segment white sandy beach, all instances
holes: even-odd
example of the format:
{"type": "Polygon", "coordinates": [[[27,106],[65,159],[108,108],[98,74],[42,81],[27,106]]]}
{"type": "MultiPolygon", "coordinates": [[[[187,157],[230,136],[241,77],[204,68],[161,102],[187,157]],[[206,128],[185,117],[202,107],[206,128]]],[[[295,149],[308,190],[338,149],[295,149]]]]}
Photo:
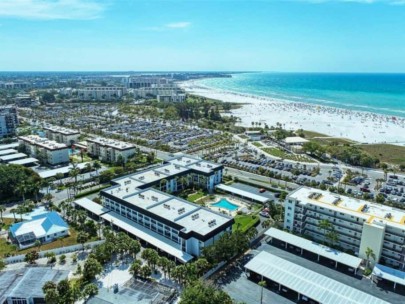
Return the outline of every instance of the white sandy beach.
{"type": "Polygon", "coordinates": [[[405,145],[405,118],[381,115],[365,112],[353,111],[331,107],[321,106],[303,103],[283,101],[269,98],[212,89],[198,84],[193,81],[190,81],[179,84],[188,93],[229,102],[240,103],[247,103],[238,110],[233,110],[230,114],[241,118],[241,126],[250,127],[252,122],[261,122],[262,127],[265,123],[270,126],[275,126],[277,122],[282,124],[284,128],[293,130],[302,129],[314,131],[336,137],[341,137],[350,139],[364,143],[388,143],[400,145],[405,145]]]}

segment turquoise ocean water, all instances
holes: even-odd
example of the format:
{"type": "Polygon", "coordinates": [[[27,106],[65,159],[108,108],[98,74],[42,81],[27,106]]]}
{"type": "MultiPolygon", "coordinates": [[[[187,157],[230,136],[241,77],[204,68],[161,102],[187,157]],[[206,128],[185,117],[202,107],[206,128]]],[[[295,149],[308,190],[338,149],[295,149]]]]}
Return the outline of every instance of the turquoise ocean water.
{"type": "Polygon", "coordinates": [[[379,114],[392,115],[405,117],[405,74],[337,74],[315,73],[245,73],[241,74],[233,74],[231,78],[214,78],[199,80],[198,83],[212,88],[230,91],[274,98],[279,100],[301,102],[315,104],[360,111],[367,111],[379,114]]]}

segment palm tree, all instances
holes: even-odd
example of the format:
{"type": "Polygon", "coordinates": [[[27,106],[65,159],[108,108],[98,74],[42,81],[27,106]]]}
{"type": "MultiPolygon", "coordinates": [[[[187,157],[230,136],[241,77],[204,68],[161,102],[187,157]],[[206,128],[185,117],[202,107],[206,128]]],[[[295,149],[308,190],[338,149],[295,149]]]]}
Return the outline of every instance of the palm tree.
{"type": "Polygon", "coordinates": [[[13,208],[9,211],[13,214],[14,218],[14,222],[16,222],[16,216],[15,215],[17,211],[15,208],[13,208]]]}
{"type": "Polygon", "coordinates": [[[266,286],[266,282],[263,280],[258,283],[258,284],[261,288],[261,294],[260,303],[262,304],[263,302],[263,295],[264,287],[266,286]]]}
{"type": "Polygon", "coordinates": [[[339,237],[338,233],[334,230],[333,230],[326,233],[326,237],[330,242],[331,247],[335,247],[333,246],[339,241],[339,237]]]}
{"type": "Polygon", "coordinates": [[[3,221],[3,212],[7,211],[6,210],[6,208],[2,205],[0,205],[0,213],[2,223],[3,221]]]}
{"type": "Polygon", "coordinates": [[[326,231],[330,229],[331,227],[331,222],[330,224],[329,220],[325,219],[320,221],[319,220],[318,227],[323,230],[324,234],[325,237],[326,235],[326,231]]]}
{"type": "Polygon", "coordinates": [[[40,240],[36,239],[38,240],[36,240],[34,245],[38,248],[38,252],[39,252],[42,244],[40,240]]]}
{"type": "Polygon", "coordinates": [[[373,251],[370,247],[367,247],[365,252],[367,259],[367,267],[369,267],[370,263],[370,256],[375,262],[376,258],[375,253],[373,251]]]}
{"type": "Polygon", "coordinates": [[[92,165],[95,170],[97,175],[98,175],[98,171],[101,167],[101,166],[100,162],[96,161],[92,163],[94,164],[92,165]]]}
{"type": "Polygon", "coordinates": [[[15,193],[16,193],[22,196],[22,201],[25,201],[25,194],[27,193],[28,189],[28,184],[27,186],[26,182],[22,181],[22,182],[16,185],[15,189],[15,193]]]}
{"type": "Polygon", "coordinates": [[[142,262],[139,260],[135,260],[130,267],[129,271],[131,275],[132,274],[135,278],[136,277],[140,274],[142,266],[142,262]]]}

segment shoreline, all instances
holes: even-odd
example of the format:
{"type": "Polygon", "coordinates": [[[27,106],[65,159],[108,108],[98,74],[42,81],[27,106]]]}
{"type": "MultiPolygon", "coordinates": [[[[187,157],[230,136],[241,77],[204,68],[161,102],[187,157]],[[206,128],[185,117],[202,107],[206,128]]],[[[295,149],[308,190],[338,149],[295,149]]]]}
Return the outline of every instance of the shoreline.
{"type": "Polygon", "coordinates": [[[278,123],[281,123],[285,129],[292,130],[302,129],[316,132],[326,134],[331,137],[346,138],[360,143],[375,144],[380,144],[384,143],[405,146],[405,118],[401,117],[378,114],[370,112],[353,110],[286,100],[280,100],[268,97],[254,95],[214,89],[197,83],[193,80],[179,83],[180,87],[190,94],[223,101],[235,103],[243,103],[242,107],[235,110],[231,110],[229,115],[238,116],[241,120],[240,126],[251,127],[253,122],[267,123],[270,126],[274,126],[278,123]]]}

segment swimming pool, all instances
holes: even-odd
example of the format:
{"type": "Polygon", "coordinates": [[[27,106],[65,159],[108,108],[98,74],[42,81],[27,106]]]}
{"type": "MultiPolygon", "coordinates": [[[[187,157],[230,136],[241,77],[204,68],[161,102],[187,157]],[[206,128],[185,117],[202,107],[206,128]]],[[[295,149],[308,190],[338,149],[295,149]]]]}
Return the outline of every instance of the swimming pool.
{"type": "Polygon", "coordinates": [[[228,199],[223,198],[221,200],[216,203],[215,203],[210,206],[222,208],[232,211],[233,211],[239,208],[239,206],[231,203],[227,200],[228,199]]]}

